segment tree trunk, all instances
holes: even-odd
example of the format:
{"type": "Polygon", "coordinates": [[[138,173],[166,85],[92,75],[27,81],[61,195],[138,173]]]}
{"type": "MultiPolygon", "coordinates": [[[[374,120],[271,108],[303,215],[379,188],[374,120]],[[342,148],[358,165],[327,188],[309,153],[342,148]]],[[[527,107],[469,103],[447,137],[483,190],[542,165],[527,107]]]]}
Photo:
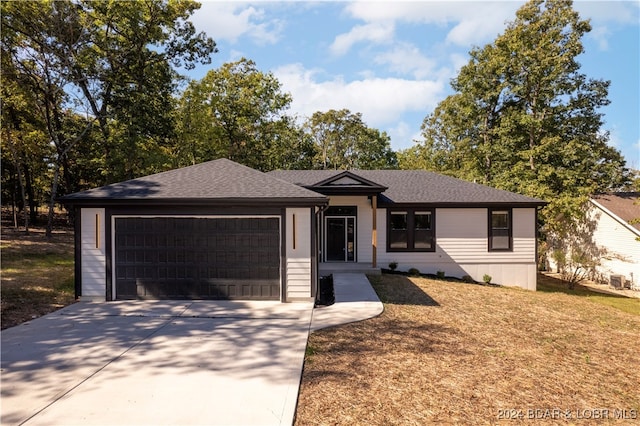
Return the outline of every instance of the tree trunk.
{"type": "Polygon", "coordinates": [[[18,187],[17,182],[14,181],[14,190],[12,196],[12,211],[14,227],[16,229],[18,229],[18,223],[17,212],[16,203],[17,185],[18,187]]]}
{"type": "Polygon", "coordinates": [[[47,220],[46,233],[46,238],[52,238],[53,223],[55,200],[57,194],[57,190],[59,177],[59,170],[60,168],[59,161],[56,161],[54,172],[53,180],[51,190],[51,195],[49,203],[48,216],[47,220]]]}
{"type": "Polygon", "coordinates": [[[27,208],[27,203],[25,194],[25,190],[23,182],[23,178],[22,169],[18,158],[18,154],[11,137],[11,132],[8,132],[8,145],[10,149],[14,162],[16,168],[23,206],[25,233],[28,234],[29,232],[29,212],[27,208]]]}
{"type": "Polygon", "coordinates": [[[32,224],[36,224],[37,218],[37,204],[35,198],[33,187],[33,179],[29,168],[25,163],[24,168],[24,178],[25,182],[26,194],[29,200],[29,210],[30,220],[32,224]]]}
{"type": "Polygon", "coordinates": [[[535,138],[534,129],[530,127],[529,134],[529,146],[530,150],[529,165],[531,170],[535,172],[535,167],[533,151],[535,147],[535,138]]]}
{"type": "Polygon", "coordinates": [[[484,159],[485,163],[484,184],[489,186],[491,182],[491,165],[492,167],[491,150],[490,145],[491,143],[489,135],[490,118],[488,114],[485,117],[484,130],[483,135],[484,159]]]}

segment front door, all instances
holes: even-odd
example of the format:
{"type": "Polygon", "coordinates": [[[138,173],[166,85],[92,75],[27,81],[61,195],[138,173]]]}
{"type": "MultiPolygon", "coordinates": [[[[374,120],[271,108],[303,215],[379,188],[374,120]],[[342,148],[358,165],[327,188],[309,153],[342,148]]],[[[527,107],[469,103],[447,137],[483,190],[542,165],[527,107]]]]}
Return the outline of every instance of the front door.
{"type": "Polygon", "coordinates": [[[325,226],[325,261],[355,262],[355,253],[356,217],[326,217],[325,226]]]}

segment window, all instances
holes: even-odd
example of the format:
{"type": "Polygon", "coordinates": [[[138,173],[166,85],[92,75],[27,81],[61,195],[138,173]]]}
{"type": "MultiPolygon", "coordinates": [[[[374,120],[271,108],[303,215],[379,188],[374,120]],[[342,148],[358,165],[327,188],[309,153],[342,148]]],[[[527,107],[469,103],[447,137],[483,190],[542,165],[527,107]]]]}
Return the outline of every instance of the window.
{"type": "Polygon", "coordinates": [[[435,251],[434,234],[434,211],[431,209],[404,209],[402,210],[389,210],[387,220],[387,251],[435,251]]]}
{"type": "Polygon", "coordinates": [[[511,209],[489,209],[489,251],[508,251],[512,250],[512,214],[511,209]]]}
{"type": "Polygon", "coordinates": [[[432,215],[430,211],[414,212],[414,249],[431,249],[432,245],[432,215]]]}
{"type": "Polygon", "coordinates": [[[390,212],[389,229],[389,240],[388,244],[390,249],[408,249],[408,234],[407,230],[408,222],[408,212],[390,212]]]}

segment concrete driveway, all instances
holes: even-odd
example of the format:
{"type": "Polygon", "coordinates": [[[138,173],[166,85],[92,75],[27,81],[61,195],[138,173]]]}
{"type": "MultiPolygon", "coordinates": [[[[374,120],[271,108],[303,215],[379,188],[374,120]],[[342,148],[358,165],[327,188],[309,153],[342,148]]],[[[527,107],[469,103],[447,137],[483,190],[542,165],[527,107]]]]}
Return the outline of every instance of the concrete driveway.
{"type": "Polygon", "coordinates": [[[301,373],[312,313],[312,303],[197,301],[79,303],[2,332],[1,365],[2,424],[52,425],[255,425],[290,425],[294,418],[301,373]]]}

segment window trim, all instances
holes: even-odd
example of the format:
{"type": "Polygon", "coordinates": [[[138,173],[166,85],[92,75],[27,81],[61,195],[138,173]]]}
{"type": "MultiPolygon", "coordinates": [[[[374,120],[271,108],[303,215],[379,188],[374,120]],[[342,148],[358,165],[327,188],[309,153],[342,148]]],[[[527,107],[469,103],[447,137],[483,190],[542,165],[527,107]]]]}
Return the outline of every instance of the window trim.
{"type": "Polygon", "coordinates": [[[488,252],[513,252],[513,208],[509,207],[493,207],[488,209],[487,221],[488,223],[488,252]],[[494,212],[500,212],[502,211],[506,211],[508,215],[508,248],[493,248],[493,233],[492,218],[494,212]]]}
{"type": "Polygon", "coordinates": [[[399,206],[392,208],[387,208],[386,229],[386,252],[436,252],[436,209],[427,207],[409,207],[403,208],[399,206]],[[390,246],[392,229],[391,228],[391,218],[394,213],[407,213],[407,248],[393,248],[390,246]],[[431,248],[415,248],[415,217],[416,213],[429,213],[431,216],[431,225],[430,234],[431,248]]]}

